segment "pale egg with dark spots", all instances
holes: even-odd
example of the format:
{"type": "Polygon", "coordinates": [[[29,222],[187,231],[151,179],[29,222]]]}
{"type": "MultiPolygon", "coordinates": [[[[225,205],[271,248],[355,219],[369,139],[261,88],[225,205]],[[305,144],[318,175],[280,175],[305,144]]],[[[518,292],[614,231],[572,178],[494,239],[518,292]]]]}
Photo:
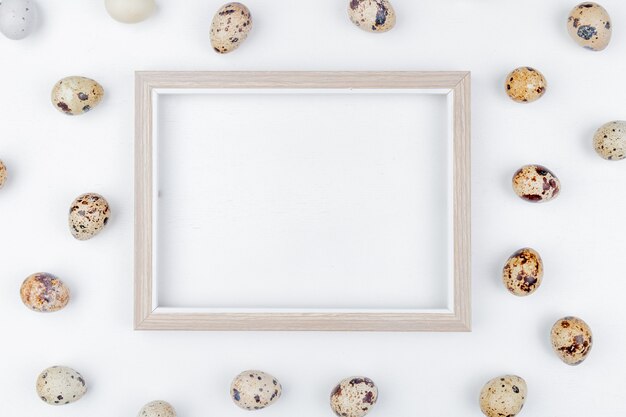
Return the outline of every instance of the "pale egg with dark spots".
{"type": "Polygon", "coordinates": [[[238,48],[247,38],[252,28],[253,24],[251,13],[245,5],[235,2],[224,4],[218,11],[217,11],[212,20],[210,31],[210,39],[213,49],[218,53],[223,54],[231,52],[238,48]]]}
{"type": "Polygon", "coordinates": [[[148,403],[142,407],[137,416],[138,417],[177,417],[175,409],[172,405],[165,401],[153,401],[148,403]]]}
{"type": "Polygon", "coordinates": [[[394,9],[389,0],[350,0],[348,7],[348,15],[353,24],[365,31],[375,33],[381,33],[389,31],[395,26],[396,20],[396,14],[394,9]]]}
{"type": "Polygon", "coordinates": [[[3,188],[7,180],[7,169],[4,163],[0,159],[0,188],[3,188]]]}
{"type": "Polygon", "coordinates": [[[34,31],[37,25],[38,13],[37,6],[33,0],[2,0],[0,3],[0,32],[4,34],[7,38],[14,40],[19,40],[25,38],[34,31]]]}
{"type": "Polygon", "coordinates": [[[541,165],[532,164],[524,166],[515,172],[512,181],[513,190],[519,197],[526,201],[536,203],[551,201],[559,195],[561,187],[559,180],[553,172],[541,165]]]}
{"type": "Polygon", "coordinates": [[[83,397],[87,390],[86,382],[80,373],[71,368],[64,366],[53,366],[41,372],[36,381],[36,391],[41,400],[50,405],[66,405],[78,401],[83,397]]]}
{"type": "Polygon", "coordinates": [[[547,87],[547,82],[543,74],[539,71],[531,67],[519,67],[510,72],[507,76],[505,84],[505,88],[508,96],[513,100],[520,103],[529,103],[537,100],[545,94],[547,87]]]}
{"type": "Polygon", "coordinates": [[[90,239],[102,231],[109,221],[110,213],[109,205],[105,198],[98,194],[94,193],[87,193],[79,196],[72,202],[69,213],[69,227],[72,234],[77,240],[86,240],[90,239]]]}
{"type": "Polygon", "coordinates": [[[569,365],[577,365],[583,362],[589,354],[593,345],[593,338],[591,330],[589,326],[586,322],[579,318],[571,316],[567,316],[558,320],[553,326],[551,332],[551,343],[554,351],[559,358],[565,363],[569,365]]]}
{"type": "Polygon", "coordinates": [[[503,268],[502,279],[505,286],[511,293],[517,296],[526,296],[531,294],[537,290],[542,283],[543,275],[543,262],[538,252],[531,248],[522,248],[511,255],[508,259],[503,268]]]}
{"type": "Polygon", "coordinates": [[[282,388],[277,378],[267,373],[256,370],[249,370],[241,373],[234,378],[231,384],[230,391],[231,397],[234,403],[239,407],[246,410],[256,410],[265,408],[276,402],[280,397],[282,393],[282,388]]]}
{"type": "Polygon", "coordinates": [[[626,159],[626,121],[612,121],[601,126],[596,132],[593,139],[593,145],[596,153],[604,159],[614,161],[626,159]]]}
{"type": "Polygon", "coordinates": [[[612,22],[608,13],[601,5],[593,2],[584,2],[573,8],[568,17],[567,24],[568,33],[573,40],[579,45],[587,49],[595,51],[601,51],[607,47],[612,37],[612,22]]]}
{"type": "Polygon", "coordinates": [[[65,283],[54,275],[44,272],[40,272],[31,275],[24,280],[20,289],[20,296],[25,306],[32,310],[39,312],[55,312],[64,308],[68,303],[70,299],[70,293],[69,289],[65,283]]]}
{"type": "Polygon", "coordinates": [[[527,395],[527,386],[524,379],[515,375],[505,375],[491,379],[485,384],[480,392],[479,403],[481,410],[486,417],[514,417],[521,411],[525,403],[527,395]]]}
{"type": "Polygon", "coordinates": [[[52,103],[57,110],[68,115],[80,115],[89,111],[96,107],[101,101],[104,95],[104,89],[99,83],[92,79],[80,76],[71,76],[59,80],[54,86],[51,93],[51,97],[52,103]]]}
{"type": "Polygon", "coordinates": [[[362,376],[354,376],[346,378],[339,382],[331,392],[330,401],[331,408],[338,417],[362,417],[369,413],[378,400],[378,389],[374,382],[369,378],[362,376]]]}

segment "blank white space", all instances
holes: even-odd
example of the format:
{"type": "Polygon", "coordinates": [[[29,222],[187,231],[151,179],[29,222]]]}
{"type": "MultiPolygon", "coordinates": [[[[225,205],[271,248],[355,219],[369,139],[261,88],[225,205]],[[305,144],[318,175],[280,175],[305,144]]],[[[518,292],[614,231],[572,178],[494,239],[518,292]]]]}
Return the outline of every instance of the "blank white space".
{"type": "Polygon", "coordinates": [[[158,96],[156,256],[158,303],[162,307],[339,309],[346,308],[426,309],[447,307],[449,270],[448,241],[448,155],[447,104],[445,95],[388,93],[366,94],[361,93],[331,94],[301,93],[271,94],[223,94],[162,95],[158,96]]]}

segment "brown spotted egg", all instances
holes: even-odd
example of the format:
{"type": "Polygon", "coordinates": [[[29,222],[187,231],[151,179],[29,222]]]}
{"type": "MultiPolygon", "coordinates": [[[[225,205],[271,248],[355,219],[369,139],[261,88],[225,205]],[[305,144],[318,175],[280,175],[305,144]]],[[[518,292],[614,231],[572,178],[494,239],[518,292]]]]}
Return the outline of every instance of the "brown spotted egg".
{"type": "Polygon", "coordinates": [[[582,320],[576,317],[569,316],[559,319],[553,326],[551,332],[551,343],[554,351],[559,358],[565,363],[569,365],[577,365],[583,362],[587,357],[592,347],[593,343],[592,333],[590,327],[582,320]]]}
{"type": "Polygon", "coordinates": [[[601,5],[591,2],[584,2],[573,8],[568,17],[567,24],[568,32],[574,41],[581,46],[587,49],[595,51],[600,51],[606,48],[611,40],[612,32],[612,22],[607,11],[601,5]]]}
{"type": "Polygon", "coordinates": [[[335,414],[340,417],[362,417],[366,415],[376,403],[378,396],[378,389],[372,380],[366,377],[357,376],[344,379],[332,390],[330,398],[330,405],[335,414]]]}
{"type": "Polygon", "coordinates": [[[172,405],[164,401],[152,401],[142,407],[137,416],[138,417],[177,417],[175,410],[172,405]]]}
{"type": "Polygon", "coordinates": [[[5,185],[7,178],[7,170],[5,165],[0,159],[0,188],[1,188],[5,185]]]}
{"type": "Polygon", "coordinates": [[[487,382],[481,390],[479,401],[481,410],[487,417],[513,417],[519,413],[523,407],[527,396],[527,386],[525,381],[521,377],[512,375],[506,375],[492,379],[487,382]]]}
{"type": "Polygon", "coordinates": [[[69,227],[72,234],[77,240],[86,240],[90,239],[96,235],[105,227],[108,222],[110,214],[110,209],[107,201],[101,195],[93,193],[87,193],[79,196],[74,200],[70,208],[69,215],[69,227]]]}
{"type": "Polygon", "coordinates": [[[512,181],[512,185],[515,192],[519,197],[527,201],[535,203],[546,202],[551,200],[557,197],[561,188],[559,179],[548,169],[540,165],[533,164],[524,166],[515,172],[512,181]]]}
{"type": "Polygon", "coordinates": [[[59,80],[52,89],[51,98],[54,107],[61,112],[70,115],[80,115],[91,110],[99,104],[104,95],[104,91],[101,85],[95,81],[86,77],[76,76],[71,76],[59,80]]]}
{"type": "Polygon", "coordinates": [[[71,368],[63,366],[54,366],[43,370],[38,377],[36,383],[36,389],[37,393],[42,400],[48,404],[53,405],[65,405],[79,400],[86,393],[87,389],[85,381],[81,374],[71,368]]]}
{"type": "Polygon", "coordinates": [[[282,393],[282,387],[278,380],[274,377],[264,372],[256,370],[249,370],[241,373],[235,377],[231,384],[230,391],[233,402],[242,409],[249,410],[256,410],[265,408],[271,405],[279,399],[282,393]]]}
{"type": "Polygon", "coordinates": [[[547,81],[541,72],[531,67],[518,67],[508,74],[505,84],[506,91],[509,97],[515,101],[521,103],[529,103],[535,101],[543,96],[547,87],[547,81]]]}
{"type": "Polygon", "coordinates": [[[626,121],[612,121],[601,126],[596,132],[593,139],[594,150],[604,159],[616,161],[626,158],[626,121]]]}
{"type": "Polygon", "coordinates": [[[541,284],[543,276],[543,262],[538,252],[531,248],[522,248],[511,255],[508,259],[503,269],[502,275],[502,279],[507,289],[513,294],[519,296],[526,296],[531,294],[537,290],[541,284]]]}
{"type": "Polygon", "coordinates": [[[349,0],[348,12],[350,20],[358,27],[366,31],[376,33],[381,33],[389,31],[395,26],[396,20],[396,15],[391,3],[387,0],[349,0]]]}
{"type": "Polygon", "coordinates": [[[238,48],[244,42],[252,28],[252,18],[249,9],[241,3],[234,2],[223,5],[216,13],[212,21],[210,31],[210,39],[213,49],[218,53],[223,54],[228,53],[238,48]]]}
{"type": "Polygon", "coordinates": [[[70,299],[70,295],[69,288],[59,279],[53,275],[45,272],[39,272],[31,275],[24,280],[20,289],[20,295],[23,302],[29,309],[40,312],[54,312],[63,309],[68,303],[70,299]]]}

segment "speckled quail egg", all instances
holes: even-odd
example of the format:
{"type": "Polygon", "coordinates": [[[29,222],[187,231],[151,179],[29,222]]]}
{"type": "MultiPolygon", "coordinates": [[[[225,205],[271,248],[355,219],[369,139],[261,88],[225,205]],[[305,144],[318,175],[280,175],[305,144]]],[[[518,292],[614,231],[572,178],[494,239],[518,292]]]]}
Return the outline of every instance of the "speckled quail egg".
{"type": "Polygon", "coordinates": [[[245,410],[256,410],[265,408],[271,405],[279,399],[282,393],[282,389],[281,385],[277,379],[271,375],[261,371],[255,370],[249,370],[241,373],[233,379],[230,389],[231,397],[236,405],[245,410]]]}
{"type": "Polygon", "coordinates": [[[24,38],[34,31],[37,25],[37,6],[34,1],[28,0],[2,0],[0,3],[0,31],[8,38],[14,40],[19,40],[24,38]]]}
{"type": "Polygon", "coordinates": [[[503,269],[502,275],[502,279],[507,289],[513,294],[519,296],[526,296],[531,294],[536,291],[542,283],[543,273],[543,262],[538,252],[531,248],[522,248],[511,255],[508,259],[503,269]]]}
{"type": "Polygon", "coordinates": [[[51,96],[52,103],[57,110],[68,115],[79,115],[90,111],[100,103],[104,95],[104,91],[101,85],[92,79],[80,76],[71,76],[59,80],[52,89],[51,96]]]}
{"type": "Polygon", "coordinates": [[[554,351],[563,362],[569,365],[577,365],[583,362],[587,357],[593,345],[592,334],[590,327],[583,320],[576,317],[569,316],[559,319],[553,326],[551,332],[551,343],[554,351]]]}
{"type": "Polygon", "coordinates": [[[5,185],[7,178],[7,170],[5,165],[0,159],[0,188],[1,188],[5,185]]]}
{"type": "Polygon", "coordinates": [[[537,100],[544,95],[547,87],[547,82],[543,74],[537,70],[531,67],[518,67],[508,74],[505,84],[506,91],[509,97],[515,101],[521,103],[529,103],[537,100]]]}
{"type": "Polygon", "coordinates": [[[79,196],[74,200],[70,208],[69,215],[69,225],[72,235],[79,240],[86,240],[90,239],[96,235],[105,227],[108,222],[110,214],[110,210],[108,202],[101,195],[94,193],[87,193],[79,196]]]}
{"type": "Polygon", "coordinates": [[[512,375],[504,375],[493,379],[487,382],[481,390],[479,402],[481,410],[487,417],[512,417],[517,415],[523,407],[527,396],[527,386],[525,381],[521,377],[512,375]]]}
{"type": "Polygon", "coordinates": [[[43,370],[38,377],[36,383],[36,389],[37,393],[42,400],[48,404],[53,405],[65,405],[79,400],[87,392],[87,387],[84,379],[81,374],[71,368],[63,366],[54,366],[43,370]]]}
{"type": "Polygon", "coordinates": [[[138,417],[176,417],[176,412],[172,405],[164,401],[152,401],[142,407],[137,416],[138,417]]]}
{"type": "Polygon", "coordinates": [[[595,51],[600,51],[606,48],[611,40],[612,32],[612,23],[608,13],[601,5],[591,2],[584,2],[573,8],[568,17],[567,24],[568,34],[581,46],[587,49],[595,51]]]}
{"type": "Polygon", "coordinates": [[[515,172],[512,181],[513,188],[516,194],[521,198],[530,202],[537,203],[550,201],[558,196],[561,187],[559,179],[550,170],[540,165],[533,164],[524,166],[515,172]]]}
{"type": "Polygon", "coordinates": [[[340,417],[362,417],[366,415],[376,403],[378,396],[378,389],[372,380],[366,377],[359,376],[355,376],[344,379],[332,390],[330,398],[330,405],[335,414],[340,417]]]}
{"type": "Polygon", "coordinates": [[[110,16],[114,19],[122,23],[137,23],[146,19],[152,15],[156,8],[155,0],[105,0],[105,7],[110,16]]]}
{"type": "Polygon", "coordinates": [[[54,312],[63,309],[68,303],[70,299],[70,295],[69,288],[59,279],[53,275],[45,272],[41,272],[30,275],[23,282],[20,291],[21,298],[23,302],[29,309],[40,312],[54,312]]]}
{"type": "Polygon", "coordinates": [[[617,161],[626,158],[626,121],[612,121],[601,126],[596,132],[593,139],[594,148],[601,157],[607,160],[617,161]]]}
{"type": "Polygon", "coordinates": [[[387,0],[349,0],[348,12],[350,20],[358,27],[368,32],[381,33],[389,31],[395,26],[396,20],[396,15],[391,3],[387,0]]]}
{"type": "Polygon", "coordinates": [[[220,54],[228,53],[238,48],[244,42],[252,28],[252,20],[251,13],[245,5],[235,2],[224,4],[218,11],[217,11],[212,20],[210,31],[210,39],[213,49],[220,54]]]}

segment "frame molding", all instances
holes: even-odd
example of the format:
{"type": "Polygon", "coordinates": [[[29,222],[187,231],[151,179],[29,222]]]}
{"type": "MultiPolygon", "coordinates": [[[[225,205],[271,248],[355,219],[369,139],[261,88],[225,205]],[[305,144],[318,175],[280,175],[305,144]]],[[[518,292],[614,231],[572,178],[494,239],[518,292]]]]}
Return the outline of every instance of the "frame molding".
{"type": "Polygon", "coordinates": [[[136,330],[255,330],[362,331],[471,331],[471,285],[470,252],[471,248],[470,181],[471,177],[470,138],[470,72],[204,72],[157,72],[135,72],[135,203],[134,262],[135,277],[134,292],[134,326],[136,330]],[[351,312],[333,313],[311,312],[190,312],[156,306],[153,282],[152,238],[153,212],[152,152],[153,148],[153,98],[156,89],[219,89],[224,88],[286,89],[290,88],[311,89],[412,89],[439,90],[452,98],[453,172],[453,211],[454,237],[453,312],[393,312],[351,312]]]}

